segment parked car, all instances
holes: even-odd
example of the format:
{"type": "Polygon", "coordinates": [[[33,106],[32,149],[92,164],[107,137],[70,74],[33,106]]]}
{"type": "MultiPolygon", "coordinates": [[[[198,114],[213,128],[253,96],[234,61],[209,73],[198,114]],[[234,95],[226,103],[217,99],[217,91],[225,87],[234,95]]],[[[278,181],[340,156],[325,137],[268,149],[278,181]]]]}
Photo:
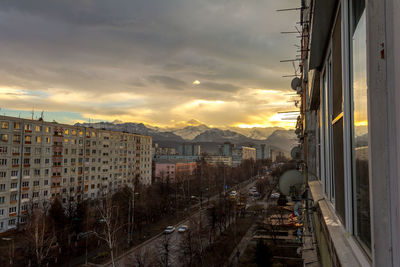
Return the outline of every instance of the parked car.
{"type": "Polygon", "coordinates": [[[167,226],[165,230],[164,229],[164,233],[169,234],[173,233],[175,231],[175,227],[173,226],[167,226]]]}
{"type": "Polygon", "coordinates": [[[278,199],[280,197],[280,193],[272,193],[271,196],[272,199],[278,199]]]}
{"type": "Polygon", "coordinates": [[[178,232],[181,233],[183,233],[187,231],[188,230],[188,226],[186,225],[182,225],[178,228],[178,232]]]}

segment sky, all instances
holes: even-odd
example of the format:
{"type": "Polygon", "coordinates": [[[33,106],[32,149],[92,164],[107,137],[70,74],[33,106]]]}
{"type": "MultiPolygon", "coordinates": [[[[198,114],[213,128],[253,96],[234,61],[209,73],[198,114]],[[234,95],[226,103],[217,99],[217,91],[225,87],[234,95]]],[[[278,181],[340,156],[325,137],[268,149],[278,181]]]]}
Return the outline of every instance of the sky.
{"type": "Polygon", "coordinates": [[[267,127],[271,126],[294,127],[295,123],[282,119],[281,111],[295,110],[289,78],[281,78],[294,73],[291,63],[280,63],[279,60],[295,58],[299,39],[294,35],[282,35],[280,31],[293,31],[299,16],[298,11],[276,12],[277,9],[299,6],[299,0],[78,0],[1,0],[0,5],[0,113],[12,116],[30,117],[33,109],[35,118],[44,110],[44,119],[67,123],[94,121],[107,121],[140,122],[163,127],[176,125],[195,120],[216,127],[238,126],[243,127],[267,127]]]}

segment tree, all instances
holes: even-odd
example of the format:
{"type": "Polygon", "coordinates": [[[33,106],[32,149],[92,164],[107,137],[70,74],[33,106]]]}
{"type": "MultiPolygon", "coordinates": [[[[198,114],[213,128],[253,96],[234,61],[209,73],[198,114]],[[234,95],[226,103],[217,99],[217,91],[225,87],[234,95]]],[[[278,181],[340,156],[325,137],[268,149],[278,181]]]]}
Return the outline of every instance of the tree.
{"type": "Polygon", "coordinates": [[[105,242],[110,252],[111,258],[112,266],[115,266],[114,255],[114,249],[117,244],[117,234],[123,226],[120,222],[119,213],[119,208],[113,200],[111,193],[108,193],[104,198],[97,203],[97,212],[99,220],[98,228],[94,232],[97,237],[105,242]]]}
{"type": "Polygon", "coordinates": [[[48,257],[51,250],[57,241],[55,229],[54,225],[51,220],[48,216],[48,205],[44,203],[41,207],[33,208],[31,215],[30,213],[26,224],[24,228],[24,236],[28,243],[28,248],[32,249],[33,254],[36,260],[37,266],[42,266],[44,262],[48,257]]]}

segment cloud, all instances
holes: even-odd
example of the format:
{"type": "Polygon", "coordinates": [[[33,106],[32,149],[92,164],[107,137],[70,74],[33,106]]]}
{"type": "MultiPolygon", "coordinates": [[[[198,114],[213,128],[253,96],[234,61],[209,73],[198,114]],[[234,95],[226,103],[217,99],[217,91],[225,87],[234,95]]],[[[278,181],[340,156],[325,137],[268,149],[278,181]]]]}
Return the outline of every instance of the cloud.
{"type": "Polygon", "coordinates": [[[177,90],[184,89],[182,88],[188,85],[184,82],[178,79],[166,76],[156,75],[149,77],[149,81],[153,83],[159,84],[168,89],[177,90]]]}
{"type": "Polygon", "coordinates": [[[282,35],[278,32],[290,29],[296,22],[297,12],[276,13],[277,8],[292,7],[298,3],[294,0],[271,1],[211,0],[196,1],[178,0],[114,0],[85,0],[79,1],[61,0],[57,1],[49,0],[5,0],[0,2],[0,55],[0,88],[16,88],[23,91],[9,93],[0,98],[8,109],[31,109],[32,105],[39,106],[45,110],[62,111],[76,111],[83,115],[107,119],[141,120],[153,124],[168,124],[171,120],[186,121],[191,117],[215,125],[230,125],[255,121],[266,120],[279,110],[290,108],[291,103],[281,101],[282,92],[290,91],[290,80],[282,79],[281,75],[293,73],[291,65],[279,63],[279,60],[295,54],[294,44],[299,38],[282,35]],[[178,109],[183,107],[188,113],[178,109]]]}

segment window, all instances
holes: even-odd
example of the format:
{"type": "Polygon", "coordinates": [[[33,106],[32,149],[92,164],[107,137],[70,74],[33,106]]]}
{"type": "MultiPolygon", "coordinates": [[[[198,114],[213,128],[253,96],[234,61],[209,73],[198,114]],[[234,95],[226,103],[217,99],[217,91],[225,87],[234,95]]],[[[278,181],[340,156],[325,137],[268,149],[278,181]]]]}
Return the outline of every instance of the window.
{"type": "Polygon", "coordinates": [[[26,135],[24,139],[25,141],[25,143],[31,143],[31,139],[32,139],[30,135],[26,135]]]}
{"type": "Polygon", "coordinates": [[[29,187],[29,181],[25,181],[22,183],[22,187],[29,187]]]}
{"type": "Polygon", "coordinates": [[[24,147],[24,153],[31,153],[31,147],[24,147]]]}
{"type": "Polygon", "coordinates": [[[36,143],[41,143],[41,138],[42,137],[38,136],[36,138],[36,143]]]}
{"type": "Polygon", "coordinates": [[[48,185],[48,180],[44,180],[44,185],[48,185]]]}
{"type": "Polygon", "coordinates": [[[39,186],[40,182],[41,181],[34,181],[33,184],[35,186],[39,186]]]}
{"type": "Polygon", "coordinates": [[[31,131],[32,129],[32,125],[30,124],[25,124],[24,127],[25,131],[31,131]]]}
{"type": "Polygon", "coordinates": [[[41,154],[41,148],[35,148],[35,154],[38,154],[36,155],[41,154]]]}
{"type": "Polygon", "coordinates": [[[34,172],[35,177],[36,176],[40,176],[40,169],[35,169],[34,172]]]}
{"type": "Polygon", "coordinates": [[[16,207],[10,207],[9,209],[9,213],[13,213],[16,212],[16,207]]]}
{"type": "Polygon", "coordinates": [[[48,133],[52,130],[51,129],[50,127],[46,127],[45,130],[46,133],[48,133]]]}
{"type": "Polygon", "coordinates": [[[21,198],[24,199],[28,199],[29,198],[29,194],[27,193],[25,193],[21,195],[21,198]]]}
{"type": "Polygon", "coordinates": [[[7,165],[7,159],[0,159],[0,166],[2,166],[7,165]]]}
{"type": "Polygon", "coordinates": [[[32,196],[35,198],[39,197],[39,192],[33,192],[32,196]]]}
{"type": "MultiPolygon", "coordinates": [[[[46,143],[50,143],[51,141],[49,137],[46,137],[45,140],[46,143]]],[[[47,148],[46,147],[46,149],[47,149],[47,148]]]]}
{"type": "Polygon", "coordinates": [[[10,220],[9,220],[8,224],[9,226],[13,226],[16,225],[16,219],[12,219],[10,220]]]}
{"type": "Polygon", "coordinates": [[[68,135],[69,134],[69,130],[67,129],[65,129],[64,132],[65,135],[68,135]]]}
{"type": "Polygon", "coordinates": [[[12,161],[12,165],[18,165],[19,163],[19,159],[17,158],[13,158],[12,161]]]}
{"type": "Polygon", "coordinates": [[[3,142],[8,142],[8,134],[0,134],[0,141],[3,142]]]}
{"type": "Polygon", "coordinates": [[[21,124],[18,122],[14,122],[14,129],[21,129],[21,124]]]}
{"type": "Polygon", "coordinates": [[[25,176],[29,176],[30,174],[30,170],[28,169],[24,169],[23,172],[24,177],[25,176]]]}
{"type": "Polygon", "coordinates": [[[40,164],[40,160],[41,162],[40,158],[36,158],[35,160],[34,158],[34,164],[40,164]]]}
{"type": "Polygon", "coordinates": [[[35,128],[36,133],[37,132],[41,132],[42,128],[42,126],[37,125],[35,128]]]}
{"type": "Polygon", "coordinates": [[[0,204],[4,204],[5,202],[5,198],[6,197],[2,196],[0,198],[0,204]]]}
{"type": "Polygon", "coordinates": [[[4,184],[0,184],[0,191],[5,191],[6,187],[6,185],[4,184]]]}
{"type": "Polygon", "coordinates": [[[352,0],[350,6],[350,50],[351,72],[351,92],[353,97],[352,116],[353,125],[352,126],[352,147],[353,169],[353,185],[354,191],[353,196],[354,233],[358,240],[369,249],[371,249],[370,215],[369,184],[368,140],[367,93],[367,68],[366,61],[367,57],[366,46],[366,23],[365,0],[352,0]]]}
{"type": "Polygon", "coordinates": [[[12,170],[11,173],[11,177],[18,177],[18,170],[12,170]]]}
{"type": "Polygon", "coordinates": [[[1,122],[1,128],[4,129],[8,129],[9,127],[9,123],[5,121],[1,122]]]}
{"type": "Polygon", "coordinates": [[[10,201],[16,201],[17,199],[17,194],[14,194],[10,195],[10,201]]]}
{"type": "Polygon", "coordinates": [[[0,216],[3,216],[4,214],[4,209],[0,209],[0,216]]]}
{"type": "Polygon", "coordinates": [[[7,147],[5,146],[0,146],[0,154],[7,154],[7,147]]]}
{"type": "Polygon", "coordinates": [[[6,171],[0,171],[0,178],[5,178],[7,173],[6,171]]]}

